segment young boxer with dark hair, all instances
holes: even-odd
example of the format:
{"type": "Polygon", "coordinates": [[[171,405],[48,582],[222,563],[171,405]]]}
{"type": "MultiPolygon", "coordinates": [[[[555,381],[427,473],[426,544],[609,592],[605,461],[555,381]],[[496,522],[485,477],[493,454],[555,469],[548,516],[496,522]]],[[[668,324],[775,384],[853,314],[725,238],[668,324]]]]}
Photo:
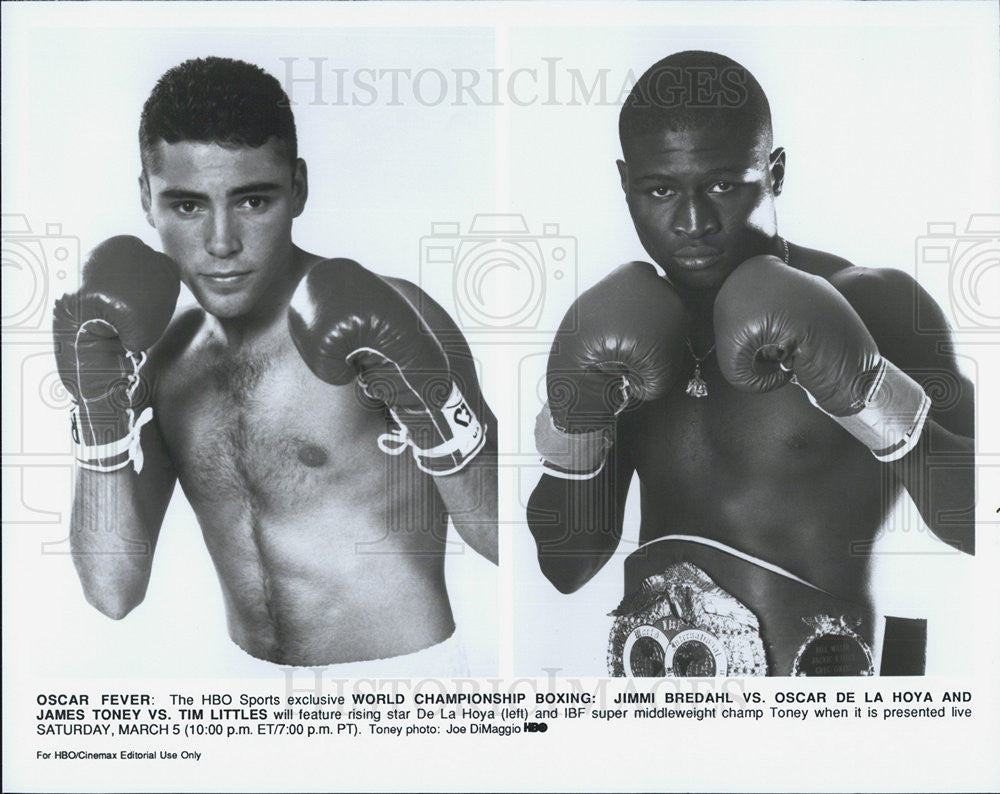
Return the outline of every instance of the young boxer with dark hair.
{"type": "Polygon", "coordinates": [[[307,203],[307,164],[298,157],[294,119],[279,82],[256,66],[224,58],[189,60],[164,74],[146,102],[140,126],[142,208],[162,240],[163,255],[132,237],[116,237],[96,247],[85,264],[80,290],[56,302],[54,328],[59,371],[74,400],[73,421],[79,465],[71,525],[72,554],[88,601],[111,618],[121,619],[144,599],[160,527],[176,481],[194,509],[220,580],[231,638],[252,656],[283,665],[330,665],[375,660],[399,661],[392,669],[413,675],[458,675],[465,670],[443,574],[448,517],[465,543],[496,563],[496,421],[480,392],[471,352],[449,316],[409,281],[379,277],[355,262],[310,254],[292,243],[292,223],[307,203]],[[190,289],[199,306],[174,314],[181,281],[190,289]]]}

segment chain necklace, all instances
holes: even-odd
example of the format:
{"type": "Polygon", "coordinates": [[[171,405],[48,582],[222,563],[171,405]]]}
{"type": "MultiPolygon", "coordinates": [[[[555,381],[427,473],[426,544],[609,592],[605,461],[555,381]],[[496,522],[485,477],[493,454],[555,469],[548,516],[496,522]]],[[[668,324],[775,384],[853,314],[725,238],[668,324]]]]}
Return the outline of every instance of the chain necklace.
{"type": "Polygon", "coordinates": [[[702,377],[701,366],[715,348],[714,344],[702,357],[698,357],[695,353],[689,337],[686,340],[688,349],[695,362],[695,367],[694,372],[686,387],[686,394],[691,397],[698,398],[706,397],[708,393],[707,384],[702,377]]]}
{"type": "MultiPolygon", "coordinates": [[[[703,379],[701,367],[703,363],[715,351],[715,343],[702,357],[696,356],[690,337],[686,337],[687,347],[695,363],[694,373],[688,382],[686,388],[686,394],[694,398],[705,398],[708,394],[707,382],[703,379]]],[[[784,238],[779,236],[778,238],[782,246],[782,258],[785,265],[789,265],[789,247],[787,242],[784,238]]]]}

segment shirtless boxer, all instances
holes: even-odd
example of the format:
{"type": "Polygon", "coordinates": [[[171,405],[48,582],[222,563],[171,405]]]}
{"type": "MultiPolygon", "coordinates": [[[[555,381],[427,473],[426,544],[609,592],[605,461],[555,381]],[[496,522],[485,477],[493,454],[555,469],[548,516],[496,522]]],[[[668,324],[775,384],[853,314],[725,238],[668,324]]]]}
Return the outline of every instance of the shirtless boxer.
{"type": "Polygon", "coordinates": [[[921,623],[880,621],[870,594],[871,546],[888,514],[905,490],[937,537],[966,553],[974,553],[973,390],[956,366],[947,322],[934,302],[910,277],[896,270],[859,268],[839,257],[786,242],[778,233],[775,206],[785,175],[786,152],[773,147],[769,105],[758,83],[741,65],[715,53],[685,52],[666,57],[640,78],[620,113],[620,182],[640,241],[663,274],[644,262],[626,263],[582,295],[556,337],[547,368],[548,403],[537,421],[536,439],[546,470],[529,500],[528,517],[543,574],[564,594],[579,589],[610,559],[621,539],[625,500],[634,472],[641,483],[640,547],[625,560],[625,598],[618,607],[609,647],[609,672],[620,675],[873,674],[880,660],[871,653],[885,626],[882,673],[922,672],[921,623]],[[917,313],[937,330],[917,332],[917,313]],[[945,391],[920,385],[947,382],[945,391]]]}
{"type": "Polygon", "coordinates": [[[381,278],[348,260],[327,260],[294,246],[290,228],[307,201],[307,166],[297,155],[294,119],[279,82],[256,66],[224,58],[189,60],[163,75],[144,106],[140,130],[142,207],[162,240],[163,255],[131,237],[112,238],[96,248],[85,264],[80,291],[56,302],[56,354],[63,379],[74,398],[74,431],[80,460],[71,523],[73,557],[88,601],[107,616],[120,620],[143,600],[164,513],[177,480],[195,511],[221,583],[230,637],[252,656],[282,665],[320,665],[400,657],[443,644],[455,630],[443,573],[448,516],[464,542],[496,564],[497,558],[495,419],[481,395],[470,350],[448,315],[409,281],[381,278]],[[180,281],[191,290],[199,306],[173,314],[180,281]]]}

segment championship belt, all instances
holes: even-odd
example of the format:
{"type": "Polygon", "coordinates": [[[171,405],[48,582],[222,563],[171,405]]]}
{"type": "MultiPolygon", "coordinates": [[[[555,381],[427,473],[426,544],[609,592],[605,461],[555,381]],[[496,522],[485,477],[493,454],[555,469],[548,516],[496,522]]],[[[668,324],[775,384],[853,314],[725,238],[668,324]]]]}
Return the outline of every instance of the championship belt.
{"type": "Polygon", "coordinates": [[[872,676],[875,672],[872,650],[867,641],[855,630],[860,628],[861,619],[850,619],[842,616],[835,618],[827,614],[803,618],[803,623],[813,630],[798,649],[790,672],[791,676],[841,676],[845,675],[872,676]]]}
{"type": "MultiPolygon", "coordinates": [[[[822,589],[786,570],[711,539],[687,535],[668,535],[642,545],[625,559],[625,598],[614,611],[608,651],[608,670],[612,676],[870,676],[875,674],[875,635],[881,634],[883,620],[868,603],[854,601],[822,589]]],[[[883,648],[883,665],[887,650],[893,658],[889,674],[923,674],[925,627],[921,620],[894,630],[891,644],[888,628],[901,622],[895,618],[885,618],[887,644],[883,648]]]]}
{"type": "Polygon", "coordinates": [[[671,565],[663,573],[647,576],[639,590],[625,597],[611,615],[615,617],[609,640],[608,667],[610,675],[618,677],[675,677],[762,676],[768,674],[759,622],[751,610],[716,584],[704,571],[687,561],[671,565]]]}

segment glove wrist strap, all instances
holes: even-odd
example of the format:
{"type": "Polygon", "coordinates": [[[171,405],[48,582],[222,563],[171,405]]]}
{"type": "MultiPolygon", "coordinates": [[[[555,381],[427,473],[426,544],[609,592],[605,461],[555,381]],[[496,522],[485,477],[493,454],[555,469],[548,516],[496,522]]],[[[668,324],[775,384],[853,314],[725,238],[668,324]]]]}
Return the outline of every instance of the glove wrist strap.
{"type": "Polygon", "coordinates": [[[434,476],[445,476],[459,471],[478,455],[485,444],[487,429],[475,415],[455,383],[443,407],[432,412],[432,419],[441,443],[428,447],[421,448],[415,442],[405,422],[391,406],[389,410],[398,427],[391,432],[381,435],[377,441],[379,448],[388,455],[399,455],[409,446],[418,469],[434,476]]]}
{"type": "MultiPolygon", "coordinates": [[[[932,402],[918,382],[883,357],[864,398],[859,404],[857,411],[847,416],[830,416],[870,450],[877,459],[883,462],[890,462],[902,458],[917,445],[932,402]]],[[[810,401],[819,407],[810,394],[810,401]]]]}
{"type": "Polygon", "coordinates": [[[545,402],[536,419],[535,430],[535,444],[541,459],[544,472],[558,478],[572,480],[586,480],[595,477],[602,471],[613,441],[610,430],[600,430],[581,433],[568,433],[557,428],[554,422],[548,402],[545,402]]]}
{"type": "Polygon", "coordinates": [[[125,410],[127,421],[127,431],[125,435],[112,442],[88,444],[84,438],[101,438],[90,419],[86,399],[71,406],[71,432],[75,447],[75,458],[80,466],[89,470],[101,472],[112,472],[124,468],[131,462],[136,473],[140,473],[144,462],[141,444],[141,428],[153,419],[153,409],[148,405],[137,417],[132,402],[140,382],[140,372],[147,359],[145,353],[125,352],[134,369],[129,376],[126,394],[130,404],[125,410]]]}

